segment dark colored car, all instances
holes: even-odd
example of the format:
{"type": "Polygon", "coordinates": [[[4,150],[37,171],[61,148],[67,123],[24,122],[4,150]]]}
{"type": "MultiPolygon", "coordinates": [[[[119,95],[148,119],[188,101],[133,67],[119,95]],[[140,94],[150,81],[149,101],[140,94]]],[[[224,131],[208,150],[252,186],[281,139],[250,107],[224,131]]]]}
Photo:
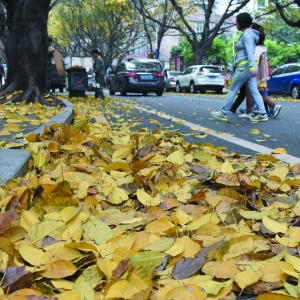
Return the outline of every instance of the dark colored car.
{"type": "Polygon", "coordinates": [[[295,99],[300,99],[300,63],[290,63],[282,66],[276,69],[272,74],[271,78],[268,80],[268,84],[269,94],[286,94],[290,96],[295,99]]]}
{"type": "Polygon", "coordinates": [[[142,93],[145,97],[148,93],[153,92],[158,96],[162,96],[165,88],[164,73],[163,68],[159,60],[153,59],[135,59],[129,61],[123,62],[115,68],[115,70],[111,72],[111,78],[110,82],[109,91],[110,95],[114,95],[117,91],[123,96],[130,92],[133,93],[142,93]]]}

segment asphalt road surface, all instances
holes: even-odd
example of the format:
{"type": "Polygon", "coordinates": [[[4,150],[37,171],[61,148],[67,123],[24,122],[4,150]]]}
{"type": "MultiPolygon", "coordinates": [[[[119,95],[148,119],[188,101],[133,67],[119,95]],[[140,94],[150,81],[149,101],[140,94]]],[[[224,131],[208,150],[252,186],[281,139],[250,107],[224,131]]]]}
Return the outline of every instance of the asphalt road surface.
{"type": "MultiPolygon", "coordinates": [[[[148,128],[153,130],[159,128],[163,129],[168,128],[173,131],[178,131],[183,135],[186,141],[193,143],[211,143],[216,147],[221,147],[230,153],[235,152],[246,155],[254,155],[262,153],[269,154],[276,148],[286,148],[287,154],[274,155],[278,158],[288,163],[300,163],[300,103],[291,98],[274,97],[273,100],[280,103],[283,106],[279,115],[275,120],[272,116],[268,122],[264,122],[252,123],[248,120],[239,119],[238,114],[233,115],[230,123],[220,121],[212,118],[211,113],[214,110],[220,110],[225,100],[225,94],[221,95],[212,94],[165,93],[159,98],[154,93],[144,97],[140,94],[129,94],[123,97],[117,93],[114,97],[117,105],[119,102],[118,114],[122,114],[121,108],[123,103],[130,102],[134,104],[134,108],[129,112],[124,110],[124,116],[130,120],[133,116],[138,116],[141,122],[136,128],[148,128]],[[259,134],[251,134],[253,129],[259,129],[259,134]]],[[[245,109],[245,103],[240,106],[245,109]]],[[[105,93],[108,96],[107,90],[105,93]]]]}

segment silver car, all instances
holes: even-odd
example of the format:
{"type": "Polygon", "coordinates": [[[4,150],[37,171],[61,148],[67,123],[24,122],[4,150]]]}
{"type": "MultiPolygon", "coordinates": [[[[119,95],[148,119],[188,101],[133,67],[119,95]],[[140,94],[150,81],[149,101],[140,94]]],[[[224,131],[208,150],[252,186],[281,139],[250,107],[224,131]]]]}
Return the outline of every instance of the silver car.
{"type": "Polygon", "coordinates": [[[178,76],[182,74],[182,72],[178,71],[165,71],[165,78],[166,82],[165,89],[166,92],[171,91],[175,91],[176,89],[176,81],[178,76]]]}

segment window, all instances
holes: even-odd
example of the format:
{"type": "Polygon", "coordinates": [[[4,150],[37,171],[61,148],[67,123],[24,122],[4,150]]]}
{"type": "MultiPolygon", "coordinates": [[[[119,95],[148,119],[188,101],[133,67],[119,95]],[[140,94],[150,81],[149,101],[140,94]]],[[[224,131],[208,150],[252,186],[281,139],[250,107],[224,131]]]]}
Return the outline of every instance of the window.
{"type": "Polygon", "coordinates": [[[280,75],[282,72],[283,68],[279,68],[275,70],[272,74],[272,76],[280,75]]]}
{"type": "Polygon", "coordinates": [[[290,65],[288,71],[288,72],[293,73],[294,72],[298,72],[300,68],[300,66],[298,65],[290,65]]]}

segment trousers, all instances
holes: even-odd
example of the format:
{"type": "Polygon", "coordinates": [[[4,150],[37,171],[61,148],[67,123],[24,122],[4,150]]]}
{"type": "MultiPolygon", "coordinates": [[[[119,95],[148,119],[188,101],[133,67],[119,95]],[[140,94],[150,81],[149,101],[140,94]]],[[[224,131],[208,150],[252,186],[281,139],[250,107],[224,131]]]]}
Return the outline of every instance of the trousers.
{"type": "Polygon", "coordinates": [[[257,85],[257,81],[256,76],[254,77],[251,76],[250,71],[248,64],[246,64],[236,68],[231,84],[230,89],[226,97],[224,106],[222,107],[222,111],[226,116],[231,112],[230,110],[235,100],[236,95],[243,85],[245,84],[249,92],[254,99],[258,107],[258,114],[265,114],[266,112],[262,96],[259,92],[257,85]]]}

